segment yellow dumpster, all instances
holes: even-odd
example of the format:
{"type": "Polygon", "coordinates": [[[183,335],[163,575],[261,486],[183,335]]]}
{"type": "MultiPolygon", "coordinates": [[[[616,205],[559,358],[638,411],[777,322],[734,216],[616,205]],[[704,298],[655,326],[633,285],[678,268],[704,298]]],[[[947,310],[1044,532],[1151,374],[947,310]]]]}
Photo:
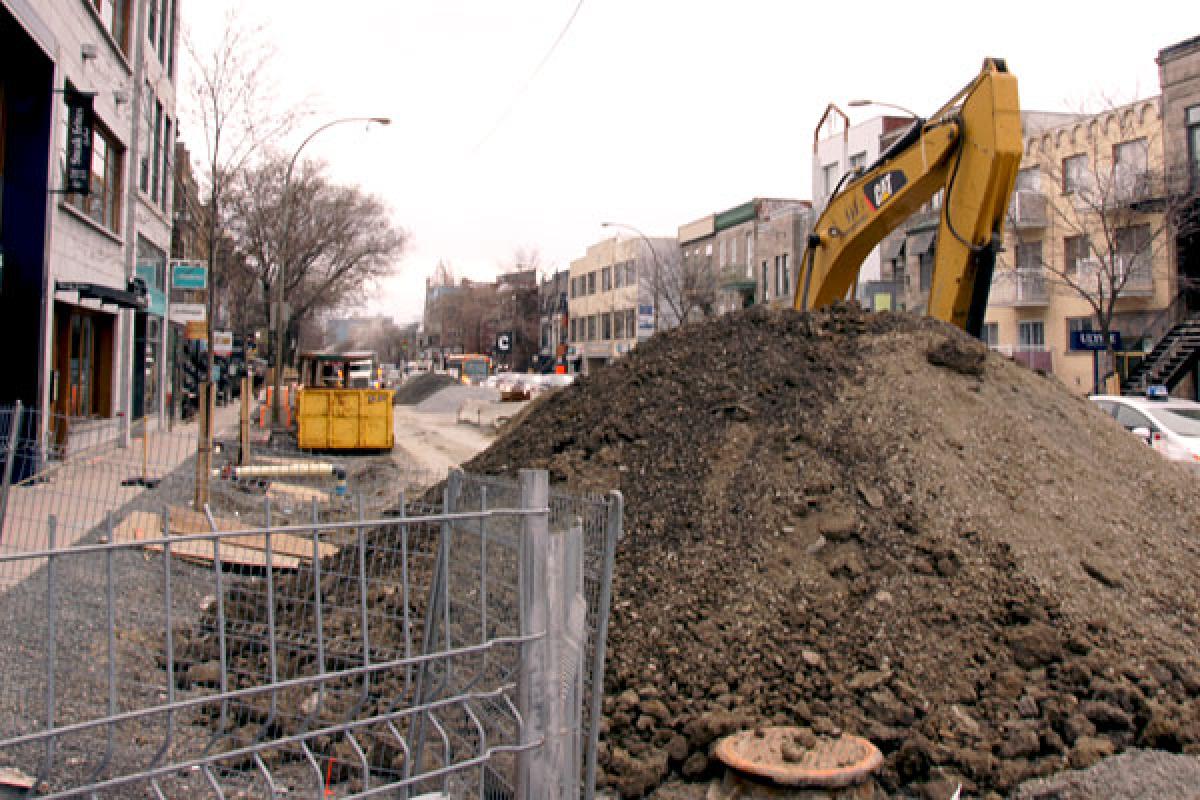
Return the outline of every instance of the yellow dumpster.
{"type": "Polygon", "coordinates": [[[389,389],[337,389],[301,388],[297,397],[298,444],[302,449],[359,450],[390,450],[394,444],[394,432],[392,399],[393,391],[389,389]]]}

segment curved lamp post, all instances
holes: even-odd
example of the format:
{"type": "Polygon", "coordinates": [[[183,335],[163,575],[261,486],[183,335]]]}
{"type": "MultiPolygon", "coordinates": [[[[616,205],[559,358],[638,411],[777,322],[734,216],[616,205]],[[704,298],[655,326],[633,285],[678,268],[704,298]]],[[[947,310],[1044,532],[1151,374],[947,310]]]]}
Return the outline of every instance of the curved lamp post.
{"type": "Polygon", "coordinates": [[[281,256],[276,283],[276,337],[274,357],[274,373],[272,407],[273,424],[277,426],[282,424],[282,382],[283,354],[287,327],[283,312],[284,288],[287,267],[290,254],[290,230],[291,218],[290,185],[295,165],[302,150],[317,135],[335,125],[352,122],[376,123],[385,126],[391,124],[391,119],[386,117],[347,117],[333,120],[313,130],[301,143],[294,153],[287,169],[282,191],[283,213],[283,231],[281,243],[281,256]]]}
{"type": "Polygon", "coordinates": [[[911,117],[919,119],[921,116],[905,107],[896,104],[866,99],[858,99],[847,102],[848,107],[856,107],[876,106],[890,108],[900,111],[911,117]]]}
{"type": "Polygon", "coordinates": [[[652,254],[655,265],[655,277],[652,285],[653,291],[654,313],[654,329],[657,334],[659,327],[659,289],[662,278],[662,264],[656,249],[649,238],[639,229],[629,224],[610,222],[602,222],[601,226],[607,228],[622,228],[632,231],[640,237],[652,254]]]}

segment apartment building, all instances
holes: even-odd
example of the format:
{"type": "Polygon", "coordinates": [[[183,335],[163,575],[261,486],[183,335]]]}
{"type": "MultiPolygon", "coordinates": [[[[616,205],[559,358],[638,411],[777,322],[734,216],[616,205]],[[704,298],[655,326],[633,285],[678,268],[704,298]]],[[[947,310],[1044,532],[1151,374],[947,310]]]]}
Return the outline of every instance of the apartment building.
{"type": "Polygon", "coordinates": [[[568,336],[567,361],[571,373],[588,373],[630,351],[637,343],[653,334],[657,325],[668,325],[655,302],[655,287],[663,282],[654,280],[670,268],[677,243],[674,238],[656,237],[625,239],[614,237],[588,246],[585,256],[572,262],[568,273],[568,336]]]}
{"type": "Polygon", "coordinates": [[[1111,368],[1126,374],[1131,364],[1152,347],[1156,327],[1178,293],[1178,278],[1171,264],[1164,209],[1163,146],[1160,101],[1156,96],[1025,135],[1025,150],[991,289],[984,334],[988,345],[1031,367],[1057,376],[1067,387],[1081,393],[1093,392],[1111,368]],[[1100,331],[1098,312],[1112,314],[1111,330],[1120,335],[1121,358],[1113,365],[1074,334],[1100,331]]]}
{"type": "Polygon", "coordinates": [[[541,280],[539,287],[539,343],[535,367],[536,371],[550,371],[556,368],[565,368],[565,361],[569,344],[569,291],[570,275],[569,270],[559,270],[552,275],[541,280]]]}
{"type": "Polygon", "coordinates": [[[95,420],[119,415],[161,418],[164,402],[167,257],[171,240],[170,195],[175,112],[178,24],[178,0],[0,0],[0,264],[4,265],[1,308],[13,331],[22,332],[10,357],[9,378],[0,390],[0,402],[20,401],[45,413],[46,425],[61,438],[95,420]]]}
{"type": "MultiPolygon", "coordinates": [[[[865,169],[876,161],[887,146],[915,122],[912,117],[878,116],[854,125],[849,125],[849,118],[832,106],[820,126],[813,156],[812,169],[812,196],[817,209],[823,209],[834,192],[846,180],[860,169],[865,169]]],[[[877,285],[883,278],[881,248],[876,246],[865,259],[859,273],[857,298],[868,308],[879,306],[880,310],[888,304],[874,299],[875,294],[891,296],[888,285],[877,285]]]]}
{"type": "Polygon", "coordinates": [[[1172,222],[1175,245],[1171,252],[1177,272],[1183,277],[1186,312],[1192,315],[1200,310],[1200,36],[1196,36],[1160,50],[1156,60],[1159,70],[1162,105],[1164,151],[1170,196],[1179,200],[1174,204],[1180,216],[1172,222]]]}
{"type": "Polygon", "coordinates": [[[757,304],[790,305],[793,299],[799,262],[812,221],[812,205],[810,201],[788,198],[755,198],[737,206],[683,225],[678,234],[684,271],[699,276],[713,273],[716,313],[723,313],[757,304]]]}

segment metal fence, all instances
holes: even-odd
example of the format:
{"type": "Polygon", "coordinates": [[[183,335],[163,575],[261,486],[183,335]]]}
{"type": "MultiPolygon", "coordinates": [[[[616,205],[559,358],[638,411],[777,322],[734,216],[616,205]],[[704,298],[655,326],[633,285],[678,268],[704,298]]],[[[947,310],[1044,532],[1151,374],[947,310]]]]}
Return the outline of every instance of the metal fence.
{"type": "Polygon", "coordinates": [[[590,797],[593,791],[609,587],[622,510],[620,494],[583,497],[548,490],[545,472],[525,471],[518,482],[452,472],[439,490],[426,490],[428,475],[394,481],[389,502],[373,509],[361,494],[336,503],[310,502],[283,515],[276,500],[265,495],[245,514],[182,507],[194,474],[195,429],[151,434],[140,452],[137,432],[58,452],[47,446],[47,426],[14,426],[16,409],[0,409],[5,462],[29,459],[4,493],[8,503],[0,558],[0,620],[7,643],[0,655],[0,767],[16,767],[42,797],[403,797],[436,791],[452,797],[590,797]],[[121,486],[116,477],[144,464],[147,485],[121,486]],[[231,530],[216,523],[230,518],[250,521],[231,530]]]}

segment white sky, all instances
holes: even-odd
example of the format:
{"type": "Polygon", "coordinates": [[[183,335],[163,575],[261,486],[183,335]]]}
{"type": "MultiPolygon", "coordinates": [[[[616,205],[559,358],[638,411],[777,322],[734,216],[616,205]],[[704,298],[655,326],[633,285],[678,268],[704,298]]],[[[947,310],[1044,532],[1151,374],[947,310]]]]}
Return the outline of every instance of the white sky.
{"type": "MultiPolygon", "coordinates": [[[[1004,57],[1018,80],[1023,109],[1076,111],[1158,94],[1157,51],[1200,32],[1200,4],[1190,0],[1007,0],[1003,2],[811,2],[796,0],[586,0],[560,47],[531,83],[529,79],[579,0],[183,0],[180,13],[202,50],[215,46],[227,7],[239,5],[243,20],[264,24],[277,51],[275,77],[288,101],[310,98],[318,113],[279,148],[289,153],[313,127],[342,116],[390,116],[391,127],[338,126],[319,135],[303,153],[328,160],[334,180],[360,184],[389,201],[396,222],[412,234],[412,248],[371,310],[404,322],[420,319],[426,278],[442,258],[461,276],[489,279],[509,264],[516,248],[538,248],[545,268],[565,268],[591,244],[612,234],[602,221],[629,223],[652,235],[674,236],[678,225],[758,196],[809,198],[813,129],[827,103],[867,97],[931,113],[977,73],[984,56],[1004,57]]],[[[885,111],[846,108],[854,123],[885,111]]]]}

